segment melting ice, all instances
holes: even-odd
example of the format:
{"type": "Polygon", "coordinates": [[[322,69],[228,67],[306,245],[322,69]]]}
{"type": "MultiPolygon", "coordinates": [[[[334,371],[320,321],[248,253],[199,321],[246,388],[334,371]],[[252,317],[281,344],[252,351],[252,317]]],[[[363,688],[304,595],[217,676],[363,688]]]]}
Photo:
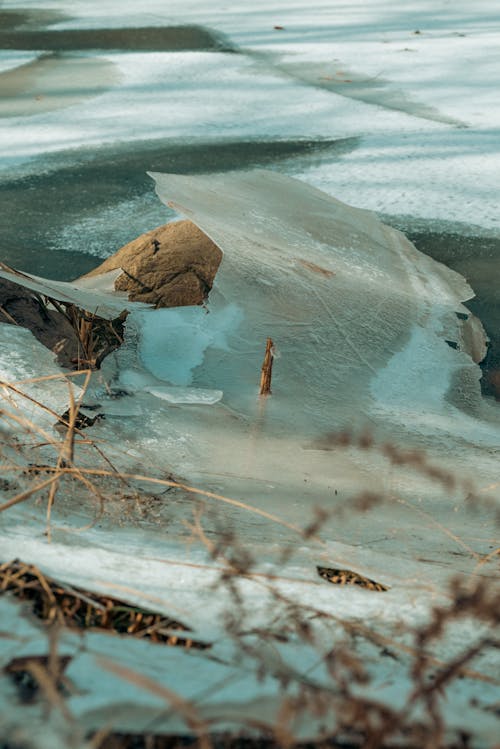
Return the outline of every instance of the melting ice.
{"type": "MultiPolygon", "coordinates": [[[[231,529],[253,553],[257,577],[242,580],[241,591],[246,607],[244,630],[250,634],[287,615],[259,586],[259,576],[272,571],[282,595],[335,616],[367,620],[374,629],[401,622],[409,626],[426,616],[430,598],[441,596],[450,573],[470,570],[491,540],[491,512],[470,515],[465,496],[409,469],[390,465],[381,452],[335,446],[330,436],[343,428],[369,429],[379,441],[390,439],[399,447],[423,447],[442,465],[466,476],[479,492],[497,480],[497,411],[480,400],[479,369],[468,352],[484,350],[485,335],[479,323],[473,322],[473,347],[463,329],[470,312],[461,304],[473,294],[463,277],[419,253],[402,234],[380,223],[372,214],[346,205],[298,181],[269,172],[253,172],[204,176],[154,175],[160,199],[196,223],[225,253],[206,309],[130,310],[125,343],[95,376],[94,395],[110,417],[92,429],[120,470],[164,476],[172,472],[208,492],[223,508],[214,522],[209,512],[202,519],[212,539],[231,529]],[[384,597],[365,598],[365,591],[334,591],[316,576],[317,563],[352,568],[391,587],[384,597]],[[319,540],[293,535],[314,518],[314,510],[330,511],[368,489],[385,500],[372,511],[335,516],[321,527],[319,540]],[[260,370],[267,337],[272,338],[281,354],[275,365],[272,396],[257,398],[260,370]],[[117,400],[106,394],[121,390],[134,405],[128,418],[118,418],[117,400]],[[282,570],[282,551],[293,544],[293,556],[282,570]]],[[[224,616],[235,605],[227,590],[209,588],[217,578],[217,565],[202,542],[183,543],[180,530],[192,521],[193,494],[181,497],[161,496],[162,522],[131,527],[103,519],[77,545],[71,529],[91,512],[81,496],[67,501],[49,546],[40,530],[40,518],[28,504],[13,508],[1,518],[0,537],[5,558],[20,556],[72,584],[116,594],[125,586],[130,599],[180,617],[201,635],[214,641],[215,662],[200,655],[206,689],[229,671],[246,697],[239,720],[248,719],[263,688],[255,683],[255,663],[244,662],[225,645],[224,616]]],[[[91,724],[97,710],[131,730],[130,687],[105,681],[105,694],[97,691],[70,700],[73,711],[91,724]]],[[[43,293],[83,299],[105,306],[109,291],[77,289],[26,276],[21,282],[43,293]]],[[[155,676],[158,656],[153,646],[137,651],[135,645],[112,656],[155,676]]],[[[310,669],[312,656],[305,644],[276,645],[273,652],[296,668],[310,669]]],[[[71,674],[84,695],[88,678],[104,679],[101,661],[88,658],[84,667],[75,667],[71,674]]],[[[375,691],[390,678],[404,685],[399,661],[390,669],[380,662],[373,687],[375,691]]],[[[212,689],[220,716],[230,714],[232,695],[212,689]]],[[[460,685],[451,702],[464,708],[476,685],[460,685]]],[[[280,689],[272,680],[265,685],[270,712],[281,702],[280,689]]],[[[160,708],[145,696],[138,713],[146,720],[160,708]]],[[[19,350],[24,375],[36,366],[31,352],[19,350]]],[[[158,677],[169,687],[177,666],[158,677]]],[[[89,638],[88,653],[99,653],[99,640],[89,638]]],[[[443,646],[443,657],[454,653],[452,639],[443,646]]],[[[462,708],[449,719],[463,726],[462,708]]],[[[188,695],[191,681],[173,684],[188,695]]],[[[471,638],[471,630],[463,629],[459,637],[471,638]]],[[[168,715],[159,726],[171,729],[168,715]]]]}

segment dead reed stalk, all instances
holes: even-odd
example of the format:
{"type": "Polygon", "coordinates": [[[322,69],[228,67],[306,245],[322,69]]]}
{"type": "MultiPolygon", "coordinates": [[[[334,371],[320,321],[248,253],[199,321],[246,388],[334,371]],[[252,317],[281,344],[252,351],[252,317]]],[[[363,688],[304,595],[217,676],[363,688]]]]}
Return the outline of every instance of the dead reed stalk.
{"type": "Polygon", "coordinates": [[[260,388],[259,393],[261,395],[267,395],[271,394],[271,390],[272,372],[274,356],[274,345],[272,339],[268,337],[267,340],[265,354],[261,370],[260,388]]]}

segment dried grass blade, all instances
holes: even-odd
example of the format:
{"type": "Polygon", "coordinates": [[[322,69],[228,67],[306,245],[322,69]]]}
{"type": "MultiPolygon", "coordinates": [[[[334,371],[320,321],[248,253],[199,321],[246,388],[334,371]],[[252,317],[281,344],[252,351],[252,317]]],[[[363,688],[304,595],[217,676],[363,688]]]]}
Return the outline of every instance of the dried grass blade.
{"type": "Polygon", "coordinates": [[[15,496],[0,506],[0,513],[15,505],[25,501],[35,494],[58,481],[60,477],[59,475],[54,475],[42,482],[15,496]]]}

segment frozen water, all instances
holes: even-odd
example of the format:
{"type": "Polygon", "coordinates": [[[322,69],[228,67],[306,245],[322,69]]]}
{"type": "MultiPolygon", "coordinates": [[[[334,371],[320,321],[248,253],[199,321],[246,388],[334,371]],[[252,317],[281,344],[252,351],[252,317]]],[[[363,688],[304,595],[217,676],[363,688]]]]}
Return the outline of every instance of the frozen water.
{"type": "Polygon", "coordinates": [[[8,71],[24,65],[37,59],[37,55],[30,52],[14,52],[12,53],[3,53],[0,59],[0,73],[8,71]]]}
{"type": "MultiPolygon", "coordinates": [[[[290,609],[265,586],[273,579],[281,596],[318,612],[311,625],[326,650],[343,635],[332,616],[368,625],[401,647],[393,660],[357,636],[357,650],[374,673],[372,698],[401,702],[411,688],[406,637],[399,632],[424,622],[433,603],[445,603],[449,575],[495,582],[493,567],[484,560],[498,548],[492,505],[480,501],[498,489],[498,408],[479,399],[478,372],[463,337],[464,302],[472,293],[464,279],[418,254],[406,240],[354,206],[417,219],[470,223],[498,236],[498,137],[497,12],[491,0],[446,4],[414,0],[397,9],[387,0],[357,0],[339,6],[320,0],[312,6],[276,0],[220,7],[202,0],[145,0],[138,9],[114,1],[47,2],[42,5],[68,14],[55,28],[78,29],[196,24],[226,35],[239,52],[98,52],[110,74],[98,96],[78,97],[69,106],[45,111],[36,88],[24,99],[31,116],[5,117],[0,124],[2,166],[11,182],[10,205],[19,210],[15,195],[39,186],[33,208],[23,203],[18,226],[43,223],[51,195],[63,215],[81,199],[83,208],[58,226],[57,249],[103,253],[88,230],[97,214],[109,234],[124,238],[129,211],[156,217],[126,170],[116,168],[116,180],[130,186],[116,212],[101,191],[78,170],[98,144],[123,144],[136,158],[148,139],[157,145],[195,143],[214,159],[213,143],[350,138],[350,147],[323,160],[302,157],[279,168],[343,200],[343,205],[303,184],[260,173],[189,178],[161,176],[159,192],[181,213],[195,220],[224,249],[224,259],[206,310],[131,311],[126,343],[95,381],[93,396],[109,417],[92,428],[93,438],[119,469],[140,476],[95,521],[92,500],[72,482],[64,483],[54,508],[52,544],[46,542],[43,510],[33,499],[0,515],[0,540],[3,558],[20,557],[71,583],[116,595],[180,618],[214,646],[210,654],[190,654],[86,632],[76,645],[65,636],[60,648],[72,654],[70,707],[82,727],[160,728],[185,730],[164,700],[111,671],[102,656],[198,703],[201,716],[239,723],[257,718],[272,726],[282,694],[277,678],[286,666],[319,683],[325,678],[320,652],[289,635],[290,609]],[[239,643],[263,652],[269,674],[264,684],[257,681],[259,662],[228,643],[225,617],[235,601],[219,580],[225,561],[210,554],[210,543],[222,543],[229,532],[255,557],[250,574],[238,582],[244,605],[238,624],[239,643]],[[331,434],[345,427],[364,428],[402,450],[418,448],[455,478],[454,489],[388,460],[381,449],[338,448],[331,434]],[[330,586],[315,575],[317,563],[354,569],[392,587],[380,595],[330,586]],[[367,489],[384,500],[371,509],[334,515],[308,540],[296,534],[320,511],[345,509],[367,489]],[[144,473],[160,481],[173,473],[192,483],[191,492],[171,492],[161,483],[144,517],[134,517],[129,504],[154,492],[144,473]],[[258,400],[257,391],[265,340],[271,334],[281,355],[274,363],[273,396],[258,400]],[[58,162],[74,172],[57,192],[39,176],[58,169],[58,162]],[[258,635],[262,629],[277,636],[270,645],[258,635]],[[466,500],[466,484],[477,498],[466,500]],[[283,562],[284,547],[294,552],[283,562]]],[[[491,706],[498,700],[498,660],[485,652],[474,665],[490,682],[469,677],[456,681],[442,702],[449,728],[472,733],[477,746],[491,746],[499,736],[491,706]]],[[[38,706],[22,707],[3,673],[0,694],[8,715],[8,741],[16,731],[38,746],[62,747],[79,740],[73,724],[63,727],[55,710],[47,721],[38,706]]],[[[25,331],[0,327],[2,378],[5,382],[59,373],[50,355],[25,331]]],[[[61,438],[52,431],[54,416],[11,392],[3,408],[3,424],[12,423],[7,411],[43,428],[32,447],[15,446],[2,457],[10,463],[53,462],[61,438]]],[[[46,652],[44,637],[2,596],[0,654],[3,664],[14,648],[26,654],[46,652]]],[[[28,287],[99,309],[109,297],[31,277],[28,287]]],[[[477,623],[464,621],[436,647],[436,657],[448,659],[475,640],[477,623]]],[[[60,413],[68,404],[68,388],[46,381],[21,385],[32,396],[60,413]]],[[[85,70],[97,70],[89,50],[70,62],[45,66],[44,86],[58,83],[58,72],[69,64],[85,90],[85,70]]],[[[31,53],[1,51],[0,70],[17,75],[31,53]]],[[[96,466],[96,455],[83,439],[76,454],[82,466],[96,466]]],[[[8,0],[7,8],[39,8],[36,0],[8,0]]],[[[145,158],[137,169],[178,170],[145,158]]],[[[315,735],[312,716],[296,734],[315,735]]],[[[19,241],[11,252],[28,253],[31,243],[19,241]]],[[[4,102],[12,116],[19,101],[4,102]]],[[[477,327],[477,350],[485,341],[477,327]]]]}
{"type": "MultiPolygon", "coordinates": [[[[50,545],[45,538],[39,510],[24,504],[1,516],[2,554],[39,564],[47,573],[81,587],[122,597],[181,619],[214,648],[203,655],[174,651],[161,656],[153,644],[137,642],[124,649],[121,641],[90,632],[73,656],[68,674],[78,690],[67,702],[82,729],[91,730],[110,720],[123,731],[141,729],[154,720],[158,730],[185,731],[180,711],[165,710],[165,696],[173,692],[196,703],[201,716],[215,720],[214,728],[238,727],[257,716],[264,726],[273,726],[283,695],[279,675],[298,673],[319,685],[327,678],[320,657],[339,630],[319,623],[316,647],[296,641],[267,646],[265,683],[258,679],[258,661],[235,650],[226,642],[225,616],[235,607],[231,592],[218,582],[224,562],[210,555],[210,540],[233,532],[254,557],[252,572],[237,583],[244,608],[238,614],[239,642],[262,650],[264,644],[254,633],[264,629],[281,633],[289,615],[288,600],[326,616],[368,621],[380,633],[425,621],[430,600],[440,601],[450,571],[473,572],[491,537],[491,518],[468,516],[463,497],[404,469],[388,471],[381,456],[357,450],[333,451],[327,433],[345,426],[367,423],[381,434],[397,434],[405,446],[416,440],[445,460],[453,451],[453,465],[485,483],[495,479],[497,462],[491,452],[497,432],[449,403],[458,371],[468,400],[478,397],[477,368],[467,353],[447,346],[445,337],[459,342],[463,300],[472,293],[462,277],[418,253],[402,234],[382,225],[371,213],[350,207],[298,181],[259,171],[203,177],[156,176],[159,194],[198,224],[223,248],[224,256],[207,308],[131,312],[125,345],[106,369],[141,407],[128,425],[110,417],[93,433],[117,467],[134,475],[142,490],[151,491],[145,475],[161,478],[170,467],[193,485],[180,500],[154,498],[167,520],[136,527],[104,517],[78,537],[76,527],[88,521],[90,507],[73,488],[58,504],[50,545]],[[373,512],[325,521],[318,538],[297,542],[297,532],[318,507],[326,509],[364,489],[384,491],[392,498],[373,512]],[[387,593],[370,595],[361,590],[334,590],[315,575],[317,563],[354,569],[391,587],[387,593]],[[259,367],[267,334],[278,346],[273,394],[265,400],[257,397],[259,367]],[[197,485],[209,492],[204,502],[223,503],[224,511],[212,517],[206,506],[200,510],[207,547],[186,533],[201,516],[191,513],[197,485]],[[421,388],[423,370],[415,369],[423,352],[436,352],[442,368],[421,388]],[[294,551],[284,570],[280,558],[287,546],[294,551]],[[152,686],[136,692],[138,673],[152,686]],[[418,420],[419,413],[426,416],[425,431],[418,420]],[[461,434],[468,423],[467,446],[461,434]]],[[[494,699],[495,687],[470,678],[451,687],[445,709],[449,729],[471,726],[486,743],[495,735],[495,717],[477,718],[494,699]],[[466,714],[463,708],[473,698],[478,709],[466,714]]],[[[412,689],[406,650],[388,667],[375,647],[371,697],[392,699],[395,683],[401,703],[412,689]]],[[[35,373],[41,361],[11,325],[4,379],[35,373]]],[[[315,737],[317,720],[306,714],[293,725],[295,736],[315,737]]],[[[457,642],[450,637],[440,644],[439,657],[445,660],[457,652],[457,642]]],[[[494,681],[497,663],[491,657],[478,663],[483,675],[494,681]]],[[[15,728],[17,711],[2,679],[2,697],[15,728]]],[[[460,646],[472,642],[478,633],[466,624],[457,632],[460,646]]],[[[53,283],[27,278],[26,285],[47,290],[53,283]]],[[[86,301],[83,290],[70,290],[75,303],[86,301]]],[[[38,640],[31,640],[27,652],[33,653],[38,640]]],[[[52,387],[44,382],[37,398],[52,387]]],[[[59,737],[65,728],[50,724],[59,737]]],[[[97,377],[95,396],[103,386],[97,377]]]]}
{"type": "MultiPolygon", "coordinates": [[[[152,376],[143,370],[135,369],[124,369],[119,372],[119,383],[128,393],[147,392],[165,401],[178,404],[185,403],[212,404],[221,400],[223,393],[219,390],[212,390],[190,387],[168,386],[163,383],[162,379],[152,376]]],[[[184,366],[189,378],[189,359],[184,366]]],[[[170,378],[173,383],[178,369],[174,369],[174,379],[170,378]]],[[[110,406],[106,405],[104,410],[107,414],[110,406]]],[[[204,351],[202,347],[200,342],[200,350],[204,351]]]]}
{"type": "Polygon", "coordinates": [[[150,387],[148,391],[153,395],[159,398],[174,404],[188,404],[211,405],[220,401],[223,395],[222,391],[218,390],[210,390],[199,388],[189,388],[160,386],[158,387],[150,387]]]}
{"type": "Polygon", "coordinates": [[[243,322],[243,314],[236,301],[232,302],[219,309],[211,310],[200,307],[191,307],[139,312],[134,317],[134,323],[140,331],[139,357],[149,371],[158,378],[169,382],[174,385],[186,386],[192,383],[193,371],[203,363],[205,352],[207,348],[229,352],[227,340],[230,333],[234,335],[243,322]]]}
{"type": "Polygon", "coordinates": [[[112,271],[100,277],[71,282],[71,283],[56,281],[14,271],[10,272],[0,267],[0,277],[18,284],[35,292],[64,303],[73,304],[82,309],[106,319],[115,319],[122,311],[136,307],[144,307],[148,306],[141,303],[129,302],[126,294],[114,291],[114,281],[121,271],[112,271]]]}
{"type": "MultiPolygon", "coordinates": [[[[195,379],[201,383],[220,384],[230,406],[243,412],[253,393],[266,336],[271,336],[282,355],[275,369],[275,396],[269,417],[303,428],[304,433],[343,425],[346,418],[352,424],[360,410],[365,413],[370,409],[367,383],[403,348],[410,358],[404,367],[391,369],[391,383],[402,383],[407,400],[417,405],[423,397],[427,405],[443,409],[453,373],[461,373],[470,393],[466,399],[479,401],[479,372],[466,353],[449,353],[444,338],[459,341],[461,323],[456,313],[468,314],[461,302],[473,295],[462,277],[417,252],[400,233],[382,225],[369,213],[353,209],[312,188],[276,174],[259,171],[206,177],[187,177],[154,174],[160,198],[198,224],[225,252],[205,321],[216,326],[222,309],[227,315],[235,297],[243,315],[238,328],[232,331],[226,351],[207,360],[195,379]],[[429,375],[426,390],[422,390],[422,369],[437,358],[440,377],[429,375]],[[415,328],[424,337],[426,353],[406,344],[415,328]],[[443,349],[443,356],[434,356],[433,348],[443,349]]],[[[186,313],[166,310],[163,317],[173,321],[186,313]]],[[[142,345],[143,362],[150,368],[156,365],[142,345]]],[[[155,320],[155,313],[141,313],[149,318],[155,320]]],[[[154,337],[152,351],[159,350],[154,337]]]]}

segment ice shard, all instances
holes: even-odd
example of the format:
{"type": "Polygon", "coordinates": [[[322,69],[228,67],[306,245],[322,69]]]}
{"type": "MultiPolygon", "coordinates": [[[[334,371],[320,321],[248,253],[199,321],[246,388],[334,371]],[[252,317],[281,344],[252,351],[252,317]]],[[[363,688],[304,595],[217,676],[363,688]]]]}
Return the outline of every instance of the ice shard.
{"type": "Polygon", "coordinates": [[[143,304],[129,301],[126,294],[114,291],[114,282],[122,270],[108,272],[97,278],[85,279],[69,282],[58,281],[40,277],[10,268],[1,264],[0,269],[0,278],[13,282],[34,292],[66,304],[72,304],[80,308],[105,319],[113,319],[126,309],[148,306],[143,304]]]}
{"type": "MultiPolygon", "coordinates": [[[[422,406],[422,370],[439,371],[439,377],[426,383],[426,397],[433,407],[447,410],[452,390],[460,390],[462,403],[480,408],[479,383],[480,371],[468,354],[467,336],[461,331],[470,313],[461,303],[474,295],[463,277],[417,251],[401,232],[383,224],[370,212],[349,206],[302,182],[273,172],[255,171],[203,176],[187,176],[153,173],[159,197],[169,206],[196,223],[225,253],[207,307],[216,316],[231,304],[240,310],[223,352],[207,346],[204,361],[193,373],[197,386],[223,389],[226,404],[249,416],[255,404],[256,385],[266,339],[271,336],[281,357],[275,368],[272,403],[267,407],[275,426],[312,435],[323,430],[373,423],[376,409],[391,396],[391,390],[403,391],[407,404],[416,399],[422,406]],[[415,347],[411,341],[417,332],[422,341],[415,347]],[[399,369],[394,364],[405,350],[399,369]],[[391,366],[390,377],[381,374],[391,366]]],[[[142,330],[144,361],[155,369],[155,355],[147,355],[149,332],[147,322],[142,330]]],[[[480,324],[474,328],[473,346],[484,351],[484,332],[480,324]]]]}

